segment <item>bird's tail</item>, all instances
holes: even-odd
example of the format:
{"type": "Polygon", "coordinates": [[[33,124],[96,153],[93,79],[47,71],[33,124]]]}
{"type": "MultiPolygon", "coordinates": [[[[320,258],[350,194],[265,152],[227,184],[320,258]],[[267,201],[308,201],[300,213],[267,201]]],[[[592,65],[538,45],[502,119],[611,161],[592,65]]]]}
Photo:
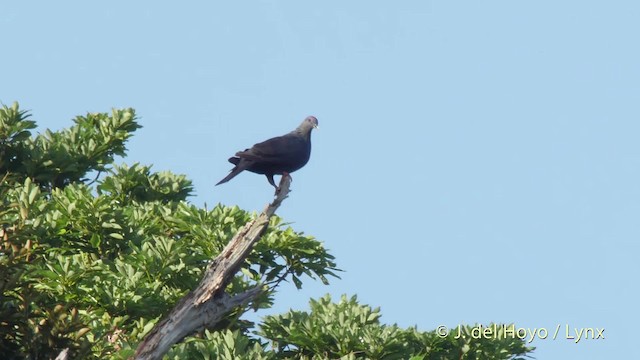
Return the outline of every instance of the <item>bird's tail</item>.
{"type": "Polygon", "coordinates": [[[240,173],[243,169],[239,169],[239,167],[237,166],[235,167],[234,167],[228,175],[216,184],[216,186],[227,182],[233,178],[240,173]]]}
{"type": "Polygon", "coordinates": [[[246,169],[248,165],[244,162],[242,160],[241,162],[239,158],[230,158],[229,161],[234,164],[236,165],[230,172],[227,176],[217,183],[216,186],[227,182],[246,169]]]}

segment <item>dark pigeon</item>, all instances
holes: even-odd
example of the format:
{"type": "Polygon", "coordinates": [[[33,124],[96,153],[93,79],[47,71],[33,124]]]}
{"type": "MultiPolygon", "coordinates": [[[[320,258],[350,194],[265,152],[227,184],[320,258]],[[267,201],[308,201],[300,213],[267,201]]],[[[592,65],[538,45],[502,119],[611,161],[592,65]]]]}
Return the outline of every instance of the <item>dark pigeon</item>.
{"type": "Polygon", "coordinates": [[[313,116],[308,116],[296,129],[285,135],[273,138],[257,144],[250,148],[236,153],[234,157],[227,160],[235,166],[228,175],[215,185],[219,185],[230,180],[244,170],[259,174],[264,174],[267,178],[270,184],[275,188],[277,194],[278,188],[273,180],[274,175],[287,175],[303,167],[308,161],[310,157],[311,147],[311,130],[318,127],[318,120],[313,116]]]}

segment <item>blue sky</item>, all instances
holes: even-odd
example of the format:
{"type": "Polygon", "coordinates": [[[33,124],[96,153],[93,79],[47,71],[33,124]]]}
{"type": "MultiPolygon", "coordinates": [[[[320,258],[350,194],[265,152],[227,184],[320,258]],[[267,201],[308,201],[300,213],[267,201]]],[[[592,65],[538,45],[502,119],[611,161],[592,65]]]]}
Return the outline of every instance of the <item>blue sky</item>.
{"type": "Polygon", "coordinates": [[[275,312],[306,308],[309,297],[358,293],[361,302],[381,307],[385,322],[431,330],[442,324],[509,322],[525,328],[546,328],[551,334],[556,326],[605,328],[605,340],[534,340],[537,359],[594,359],[627,358],[637,338],[640,216],[640,46],[640,4],[632,1],[461,1],[345,2],[259,1],[248,4],[201,2],[75,2],[5,3],[0,14],[2,41],[0,100],[7,105],[15,100],[31,111],[41,130],[66,128],[75,115],[121,107],[135,107],[144,126],[130,142],[127,163],[154,164],[154,169],[186,174],[196,184],[195,204],[236,204],[248,210],[259,210],[271,199],[272,189],[263,177],[244,173],[223,186],[213,187],[229,170],[228,156],[257,142],[292,130],[306,115],[316,115],[322,128],[313,134],[313,152],[309,165],[294,174],[293,191],[278,213],[293,226],[324,241],[346,273],[328,287],[307,281],[302,291],[286,285],[277,297],[275,312]]]}

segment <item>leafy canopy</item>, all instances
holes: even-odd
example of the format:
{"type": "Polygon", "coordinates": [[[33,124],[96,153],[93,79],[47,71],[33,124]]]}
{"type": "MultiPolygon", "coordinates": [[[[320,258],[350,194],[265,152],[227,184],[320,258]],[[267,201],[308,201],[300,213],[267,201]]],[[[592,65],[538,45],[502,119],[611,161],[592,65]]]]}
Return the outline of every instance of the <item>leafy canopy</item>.
{"type": "MultiPolygon", "coordinates": [[[[113,165],[115,155],[125,156],[125,143],[139,126],[133,108],[76,117],[71,128],[32,137],[30,131],[36,126],[27,113],[14,104],[0,108],[0,235],[3,241],[0,256],[0,336],[0,353],[14,357],[25,356],[35,358],[47,357],[67,347],[73,349],[75,356],[103,358],[107,356],[127,356],[145,334],[179,299],[196,286],[208,262],[216,256],[232,236],[252,215],[236,207],[217,206],[210,210],[198,208],[186,201],[193,189],[191,182],[183,176],[165,172],[153,172],[148,165],[113,165]],[[106,174],[93,182],[98,174],[106,174]]],[[[336,269],[333,259],[320,242],[283,225],[281,219],[274,217],[269,230],[248,259],[242,273],[234,279],[227,291],[236,293],[263,282],[268,287],[264,295],[251,305],[255,308],[270,307],[273,292],[282,280],[291,280],[300,288],[304,274],[327,283],[327,276],[334,276],[336,269]]],[[[224,327],[245,332],[252,325],[237,319],[247,309],[238,309],[237,313],[229,315],[224,327]]]]}

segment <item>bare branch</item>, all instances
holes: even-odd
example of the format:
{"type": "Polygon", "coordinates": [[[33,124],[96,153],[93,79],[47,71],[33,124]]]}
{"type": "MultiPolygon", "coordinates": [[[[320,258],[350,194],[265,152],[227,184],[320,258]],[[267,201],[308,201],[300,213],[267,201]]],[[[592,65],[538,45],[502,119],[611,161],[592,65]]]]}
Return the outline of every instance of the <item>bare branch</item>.
{"type": "Polygon", "coordinates": [[[136,351],[135,358],[142,360],[161,359],[171,346],[180,341],[186,336],[204,328],[210,328],[217,324],[232,309],[240,305],[244,305],[259,296],[263,290],[261,285],[254,287],[243,293],[232,296],[224,291],[227,285],[238,271],[254,245],[266,230],[270,219],[282,202],[288,196],[291,180],[290,176],[283,176],[279,185],[279,189],[273,202],[267,206],[259,216],[240,229],[218,256],[214,259],[207,269],[202,280],[196,289],[187,294],[162,321],[155,326],[141,343],[136,351]]]}

